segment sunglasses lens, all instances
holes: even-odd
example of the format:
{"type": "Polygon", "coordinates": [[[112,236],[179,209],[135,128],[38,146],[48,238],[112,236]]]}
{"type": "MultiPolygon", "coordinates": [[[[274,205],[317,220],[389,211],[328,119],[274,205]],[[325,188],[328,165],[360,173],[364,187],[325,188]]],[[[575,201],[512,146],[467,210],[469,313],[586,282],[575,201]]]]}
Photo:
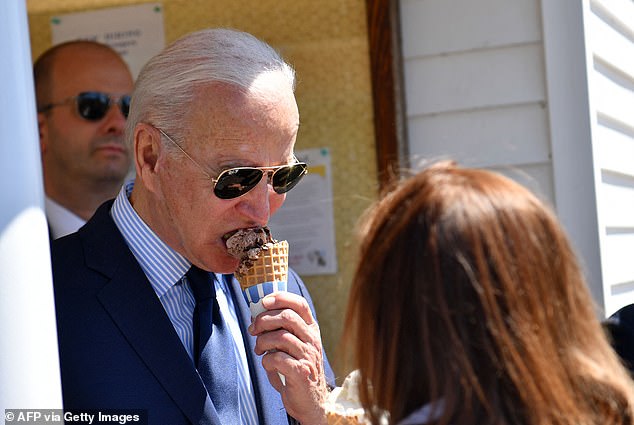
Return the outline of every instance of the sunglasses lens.
{"type": "Polygon", "coordinates": [[[126,118],[128,117],[130,108],[131,98],[129,95],[124,95],[126,96],[122,96],[119,102],[119,105],[123,116],[126,118]]]}
{"type": "Polygon", "coordinates": [[[296,186],[306,173],[307,169],[307,165],[304,163],[298,163],[280,168],[273,174],[272,181],[273,188],[277,194],[281,194],[286,193],[296,186]]]}
{"type": "MultiPolygon", "coordinates": [[[[77,101],[78,111],[81,117],[90,121],[97,121],[103,118],[107,113],[110,106],[110,98],[107,94],[98,92],[85,92],[79,94],[77,97],[77,101]]],[[[128,94],[119,98],[118,103],[122,114],[126,119],[129,113],[131,98],[128,94]]]]}
{"type": "Polygon", "coordinates": [[[103,93],[91,92],[82,93],[77,96],[77,105],[80,116],[85,119],[91,121],[96,121],[102,119],[108,111],[109,105],[109,97],[103,93]]]}
{"type": "MultiPolygon", "coordinates": [[[[243,195],[255,187],[260,181],[265,173],[262,169],[245,167],[226,170],[219,176],[214,188],[214,192],[217,197],[221,199],[231,199],[239,197],[243,195]]],[[[307,165],[303,162],[281,167],[274,172],[272,178],[272,185],[275,193],[282,194],[287,192],[297,185],[307,171],[307,165]]]]}
{"type": "Polygon", "coordinates": [[[230,199],[238,197],[242,195],[255,187],[261,179],[263,175],[263,171],[255,168],[238,168],[225,171],[219,177],[215,185],[214,190],[215,195],[221,199],[230,199]]]}

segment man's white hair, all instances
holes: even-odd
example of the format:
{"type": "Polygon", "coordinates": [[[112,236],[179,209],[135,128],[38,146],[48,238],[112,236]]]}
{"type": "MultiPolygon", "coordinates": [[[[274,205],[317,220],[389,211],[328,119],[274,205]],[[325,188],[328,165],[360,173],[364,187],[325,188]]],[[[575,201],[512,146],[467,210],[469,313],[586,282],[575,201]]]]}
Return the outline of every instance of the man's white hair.
{"type": "Polygon", "coordinates": [[[189,34],[177,40],[151,59],[142,69],[136,82],[126,128],[126,139],[129,145],[133,145],[134,130],[137,124],[144,122],[156,125],[172,136],[176,137],[181,134],[193,99],[198,90],[215,82],[229,83],[250,92],[257,91],[258,77],[266,73],[281,73],[288,82],[290,90],[295,91],[295,72],[270,45],[245,32],[229,29],[206,29],[189,34]]]}

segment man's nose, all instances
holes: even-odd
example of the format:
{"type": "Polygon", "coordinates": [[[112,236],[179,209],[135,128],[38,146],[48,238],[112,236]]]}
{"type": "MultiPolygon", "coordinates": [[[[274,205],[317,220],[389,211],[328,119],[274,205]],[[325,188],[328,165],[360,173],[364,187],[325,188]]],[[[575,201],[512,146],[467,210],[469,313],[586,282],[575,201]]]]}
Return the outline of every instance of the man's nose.
{"type": "Polygon", "coordinates": [[[113,103],[109,108],[104,119],[104,128],[106,133],[123,134],[126,124],[126,118],[123,114],[120,107],[117,103],[113,103]]]}
{"type": "Polygon", "coordinates": [[[270,217],[271,210],[270,197],[276,195],[269,184],[271,172],[267,172],[258,183],[255,187],[242,197],[241,202],[239,207],[241,212],[251,221],[258,225],[262,226],[267,224],[270,217]]]}

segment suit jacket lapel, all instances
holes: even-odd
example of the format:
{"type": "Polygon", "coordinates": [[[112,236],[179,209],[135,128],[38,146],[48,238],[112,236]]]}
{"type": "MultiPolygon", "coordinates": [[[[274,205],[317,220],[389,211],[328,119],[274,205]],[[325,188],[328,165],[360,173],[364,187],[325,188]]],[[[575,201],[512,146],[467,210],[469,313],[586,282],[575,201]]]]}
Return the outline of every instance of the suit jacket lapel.
{"type": "Polygon", "coordinates": [[[204,386],[163,307],[142,270],[130,251],[109,214],[111,202],[101,206],[93,219],[79,232],[85,248],[87,265],[110,278],[110,282],[102,289],[98,296],[102,304],[125,337],[170,396],[192,423],[221,424],[205,390],[204,386]]]}
{"type": "Polygon", "coordinates": [[[282,402],[280,394],[273,388],[269,381],[265,370],[262,366],[260,357],[255,354],[255,337],[251,336],[246,330],[251,322],[251,314],[243,295],[239,283],[234,279],[232,275],[223,275],[224,278],[231,293],[241,329],[249,366],[256,399],[256,406],[261,425],[283,424],[288,422],[286,411],[282,402]]]}

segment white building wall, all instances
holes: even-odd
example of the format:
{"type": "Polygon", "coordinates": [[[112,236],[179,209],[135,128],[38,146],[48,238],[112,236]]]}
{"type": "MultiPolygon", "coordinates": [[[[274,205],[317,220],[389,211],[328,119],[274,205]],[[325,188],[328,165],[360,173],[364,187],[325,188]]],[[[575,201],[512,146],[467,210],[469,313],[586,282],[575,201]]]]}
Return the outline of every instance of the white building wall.
{"type": "Polygon", "coordinates": [[[450,157],[465,165],[486,167],[500,171],[515,178],[539,194],[550,203],[554,202],[544,71],[541,20],[538,0],[507,1],[503,0],[400,0],[406,104],[410,159],[414,165],[420,160],[450,157]]]}
{"type": "Polygon", "coordinates": [[[603,287],[606,313],[610,314],[622,306],[634,302],[634,3],[630,0],[591,0],[585,10],[584,16],[589,63],[588,77],[593,150],[595,161],[596,191],[603,287]]]}
{"type": "Polygon", "coordinates": [[[400,0],[402,41],[409,156],[414,165],[420,160],[450,157],[465,165],[479,166],[501,171],[524,184],[554,206],[580,257],[587,274],[590,288],[602,314],[610,314],[623,305],[634,301],[634,120],[634,3],[630,0],[478,0],[400,0]]]}
{"type": "Polygon", "coordinates": [[[592,294],[600,310],[598,315],[603,316],[605,304],[600,257],[599,231],[596,200],[596,170],[593,150],[589,98],[588,77],[590,60],[586,46],[584,22],[584,11],[587,7],[587,0],[558,1],[541,0],[545,72],[546,72],[548,116],[551,145],[552,166],[556,211],[581,259],[592,294]]]}

